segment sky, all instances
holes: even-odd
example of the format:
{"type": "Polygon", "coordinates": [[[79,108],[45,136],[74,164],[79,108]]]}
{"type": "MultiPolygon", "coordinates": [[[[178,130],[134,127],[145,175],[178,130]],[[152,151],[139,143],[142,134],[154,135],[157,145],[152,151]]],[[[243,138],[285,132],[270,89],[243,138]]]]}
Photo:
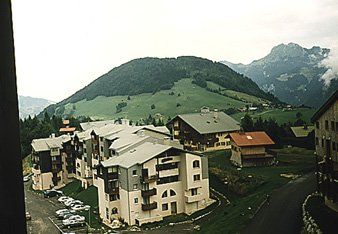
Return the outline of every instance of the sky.
{"type": "MultiPolygon", "coordinates": [[[[328,48],[338,48],[338,1],[334,0],[235,0],[231,1],[223,0],[125,0],[121,1],[113,0],[12,0],[13,19],[18,89],[20,95],[39,97],[58,102],[68,97],[111,69],[135,58],[148,57],[175,57],[183,55],[193,55],[217,61],[225,60],[237,63],[249,63],[268,54],[273,46],[283,43],[293,42],[307,48],[317,45],[328,48]]],[[[329,76],[338,72],[332,68],[329,76]]],[[[336,64],[334,60],[325,64],[336,64]]]]}

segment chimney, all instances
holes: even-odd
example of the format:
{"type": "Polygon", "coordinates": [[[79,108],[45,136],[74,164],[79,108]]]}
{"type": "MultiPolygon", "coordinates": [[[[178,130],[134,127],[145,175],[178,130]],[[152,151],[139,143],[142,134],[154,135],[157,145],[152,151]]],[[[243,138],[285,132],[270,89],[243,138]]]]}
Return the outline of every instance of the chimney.
{"type": "Polygon", "coordinates": [[[50,136],[50,138],[55,138],[55,133],[52,133],[50,136]]]}
{"type": "Polygon", "coordinates": [[[124,125],[129,125],[129,119],[124,119],[126,118],[122,119],[121,120],[121,124],[124,125]]]}
{"type": "Polygon", "coordinates": [[[218,119],[218,109],[214,109],[213,113],[213,117],[214,119],[218,119]]]}

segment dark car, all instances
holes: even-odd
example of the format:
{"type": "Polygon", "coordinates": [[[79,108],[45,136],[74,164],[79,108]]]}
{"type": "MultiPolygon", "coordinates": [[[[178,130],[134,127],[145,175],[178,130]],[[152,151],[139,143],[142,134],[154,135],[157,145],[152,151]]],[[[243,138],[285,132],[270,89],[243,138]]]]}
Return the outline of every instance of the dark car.
{"type": "Polygon", "coordinates": [[[62,196],[63,194],[63,192],[62,191],[54,190],[47,190],[43,192],[45,198],[53,197],[58,196],[62,196]]]}

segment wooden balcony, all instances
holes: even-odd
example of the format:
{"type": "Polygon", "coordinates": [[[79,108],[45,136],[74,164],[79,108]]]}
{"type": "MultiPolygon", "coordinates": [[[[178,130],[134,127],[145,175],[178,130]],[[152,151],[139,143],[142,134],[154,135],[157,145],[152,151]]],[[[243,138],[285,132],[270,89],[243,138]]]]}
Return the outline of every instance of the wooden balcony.
{"type": "Polygon", "coordinates": [[[109,173],[107,174],[108,180],[114,180],[118,179],[118,173],[116,172],[112,172],[114,173],[109,173]]]}
{"type": "Polygon", "coordinates": [[[154,203],[146,204],[142,204],[142,209],[143,211],[147,211],[155,209],[157,209],[157,202],[152,202],[154,203]]]}
{"type": "Polygon", "coordinates": [[[152,196],[157,194],[157,192],[156,188],[152,188],[154,189],[144,190],[142,190],[141,193],[142,197],[147,197],[152,196]]]}
{"type": "Polygon", "coordinates": [[[153,175],[149,176],[141,176],[140,178],[142,183],[149,183],[157,181],[158,177],[158,175],[153,175]]]}
{"type": "Polygon", "coordinates": [[[167,164],[160,164],[156,165],[156,170],[159,171],[164,170],[168,170],[178,168],[178,163],[169,163],[167,164]]]}

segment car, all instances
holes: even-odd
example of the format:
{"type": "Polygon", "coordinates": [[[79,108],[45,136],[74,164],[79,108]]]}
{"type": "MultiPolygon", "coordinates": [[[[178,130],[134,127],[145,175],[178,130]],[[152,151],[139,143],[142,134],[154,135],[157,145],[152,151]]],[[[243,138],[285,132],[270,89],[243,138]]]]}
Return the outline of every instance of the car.
{"type": "Polygon", "coordinates": [[[72,216],[72,215],[76,215],[76,211],[72,210],[68,210],[70,211],[67,211],[58,215],[56,215],[58,219],[66,219],[72,216]]]}
{"type": "Polygon", "coordinates": [[[75,205],[83,205],[83,202],[78,200],[75,200],[71,202],[70,203],[68,206],[69,207],[73,207],[75,205]]]}
{"type": "Polygon", "coordinates": [[[81,221],[85,221],[85,217],[80,215],[73,215],[71,216],[66,219],[63,220],[74,220],[81,221]]]}
{"type": "Polygon", "coordinates": [[[47,190],[43,192],[44,197],[47,198],[58,196],[62,196],[63,194],[63,192],[61,191],[55,190],[51,189],[53,190],[47,190]]]}
{"type": "Polygon", "coordinates": [[[76,201],[74,200],[76,199],[70,198],[68,199],[63,202],[65,206],[69,206],[73,201],[76,201]]]}
{"type": "Polygon", "coordinates": [[[57,216],[58,215],[61,214],[65,212],[69,211],[69,209],[61,209],[59,210],[58,210],[55,212],[57,216]]]}
{"type": "Polygon", "coordinates": [[[60,210],[59,210],[55,212],[57,217],[62,218],[64,218],[62,217],[68,214],[75,214],[76,212],[76,211],[68,209],[62,209],[60,210]]]}
{"type": "Polygon", "coordinates": [[[85,225],[85,221],[73,220],[63,220],[62,223],[64,226],[69,228],[70,227],[83,226],[85,225]]]}
{"type": "Polygon", "coordinates": [[[71,207],[71,209],[77,211],[86,210],[90,209],[90,206],[88,205],[75,205],[71,207]]]}
{"type": "Polygon", "coordinates": [[[67,196],[60,196],[62,197],[58,198],[58,201],[62,203],[68,199],[70,198],[67,196]]]}
{"type": "Polygon", "coordinates": [[[26,214],[26,219],[27,221],[32,219],[30,212],[26,212],[25,216],[26,214]]]}

